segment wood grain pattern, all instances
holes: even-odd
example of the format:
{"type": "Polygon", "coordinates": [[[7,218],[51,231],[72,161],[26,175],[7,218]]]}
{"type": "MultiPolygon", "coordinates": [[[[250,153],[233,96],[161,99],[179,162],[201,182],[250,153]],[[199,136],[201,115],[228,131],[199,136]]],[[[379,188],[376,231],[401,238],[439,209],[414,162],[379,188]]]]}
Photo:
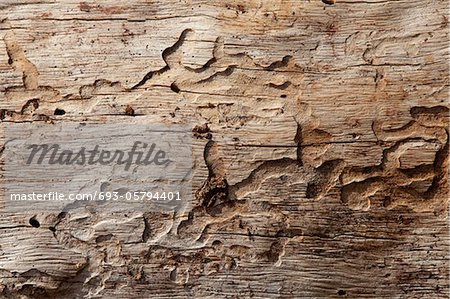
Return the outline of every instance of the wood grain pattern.
{"type": "Polygon", "coordinates": [[[91,1],[53,0],[4,0],[0,2],[0,118],[2,122],[88,122],[192,124],[194,140],[193,192],[195,196],[192,212],[175,214],[138,211],[132,214],[114,213],[0,213],[0,245],[1,297],[10,298],[449,298],[449,234],[448,213],[449,59],[448,0],[351,1],[237,0],[222,1],[172,0],[91,1]]]}

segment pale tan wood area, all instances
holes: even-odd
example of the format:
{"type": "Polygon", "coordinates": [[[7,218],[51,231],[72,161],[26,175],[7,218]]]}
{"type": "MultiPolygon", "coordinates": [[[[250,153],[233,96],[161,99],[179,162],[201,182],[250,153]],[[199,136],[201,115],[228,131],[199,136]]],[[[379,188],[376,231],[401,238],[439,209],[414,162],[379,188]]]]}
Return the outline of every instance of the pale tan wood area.
{"type": "Polygon", "coordinates": [[[0,118],[3,125],[8,122],[64,122],[166,124],[190,124],[193,129],[193,211],[165,213],[137,211],[133,213],[15,213],[1,212],[0,227],[1,298],[449,298],[448,146],[449,127],[449,4],[448,0],[340,1],[251,0],[247,1],[146,0],[112,1],[0,0],[0,118]]]}

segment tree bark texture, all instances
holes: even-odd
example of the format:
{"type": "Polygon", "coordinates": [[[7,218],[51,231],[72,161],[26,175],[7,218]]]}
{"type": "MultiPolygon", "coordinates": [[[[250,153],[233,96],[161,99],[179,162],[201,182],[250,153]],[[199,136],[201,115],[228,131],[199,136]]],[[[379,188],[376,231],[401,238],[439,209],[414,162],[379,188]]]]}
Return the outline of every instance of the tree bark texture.
{"type": "Polygon", "coordinates": [[[88,122],[188,124],[193,127],[193,211],[182,213],[139,212],[131,214],[101,212],[80,214],[62,213],[0,213],[1,298],[449,298],[448,158],[449,78],[448,0],[355,1],[235,0],[145,0],[115,1],[0,0],[0,117],[2,122],[88,122]]]}

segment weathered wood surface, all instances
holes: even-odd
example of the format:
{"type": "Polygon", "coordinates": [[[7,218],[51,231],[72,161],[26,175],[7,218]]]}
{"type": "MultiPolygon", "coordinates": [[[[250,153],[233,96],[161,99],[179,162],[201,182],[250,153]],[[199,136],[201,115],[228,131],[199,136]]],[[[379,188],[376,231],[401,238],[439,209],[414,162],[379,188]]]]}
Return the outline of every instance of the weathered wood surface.
{"type": "Polygon", "coordinates": [[[0,105],[2,122],[105,122],[191,124],[194,132],[194,211],[173,215],[157,213],[114,214],[2,213],[0,228],[1,297],[8,298],[433,298],[449,298],[448,156],[448,107],[449,81],[448,0],[340,1],[330,5],[318,0],[184,1],[102,1],[0,0],[0,105]],[[41,226],[33,228],[29,221],[32,216],[41,226]]]}

